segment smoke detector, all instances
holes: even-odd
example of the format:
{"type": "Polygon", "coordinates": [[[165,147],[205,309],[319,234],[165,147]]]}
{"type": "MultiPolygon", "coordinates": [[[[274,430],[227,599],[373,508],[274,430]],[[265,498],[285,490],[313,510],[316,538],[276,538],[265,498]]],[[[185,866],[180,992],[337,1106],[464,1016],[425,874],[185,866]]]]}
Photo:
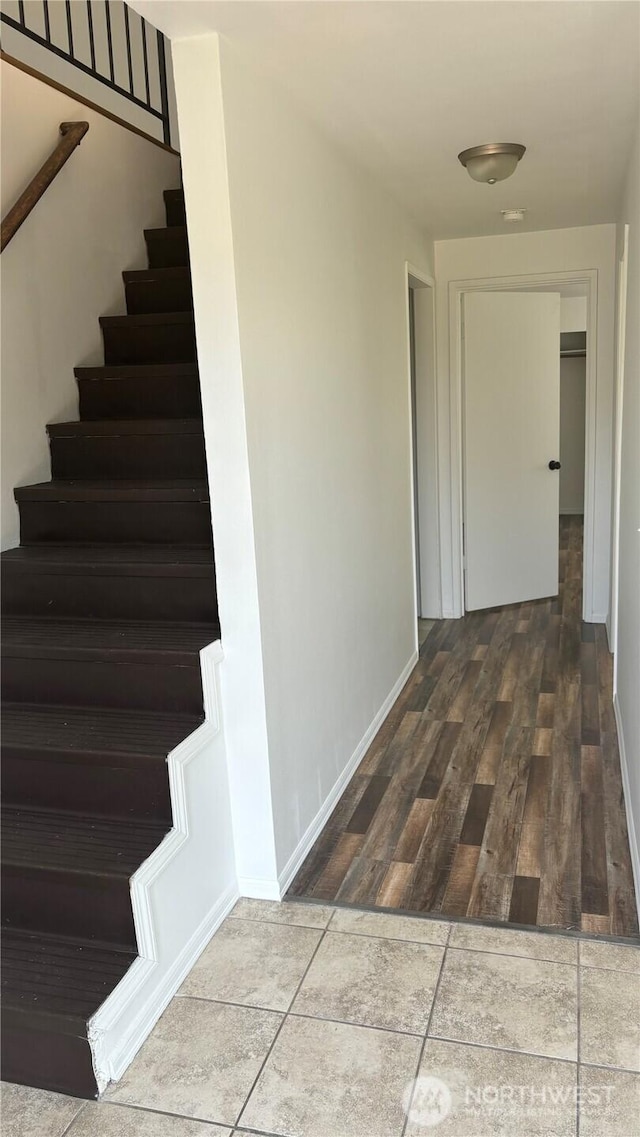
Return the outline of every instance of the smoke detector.
{"type": "Polygon", "coordinates": [[[505,222],[510,223],[515,223],[523,221],[527,210],[523,208],[516,208],[512,209],[507,209],[501,210],[501,214],[505,222]]]}

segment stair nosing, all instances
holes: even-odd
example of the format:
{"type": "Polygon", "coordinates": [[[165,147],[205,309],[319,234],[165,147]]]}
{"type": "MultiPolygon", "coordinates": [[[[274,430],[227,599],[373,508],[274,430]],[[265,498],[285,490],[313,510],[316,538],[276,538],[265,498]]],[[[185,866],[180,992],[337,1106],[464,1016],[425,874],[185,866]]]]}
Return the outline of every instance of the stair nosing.
{"type": "Polygon", "coordinates": [[[102,328],[107,330],[114,327],[157,326],[180,324],[194,325],[194,313],[192,309],[178,311],[142,313],[136,314],[123,314],[104,316],[99,316],[99,323],[102,328]]]}
{"type": "Polygon", "coordinates": [[[50,438],[116,437],[182,435],[204,437],[202,419],[195,417],[188,418],[183,416],[174,418],[106,419],[90,420],[71,420],[46,424],[46,429],[50,438]]]}
{"type": "Polygon", "coordinates": [[[133,363],[125,364],[100,364],[74,367],[74,374],[78,380],[96,379],[105,379],[172,378],[183,376],[190,378],[198,378],[198,366],[197,361],[191,362],[155,363],[137,364],[133,363]]]}
{"type": "Polygon", "coordinates": [[[192,621],[146,621],[97,619],[93,618],[9,615],[4,617],[1,653],[3,659],[40,659],[129,664],[161,664],[165,666],[199,667],[199,652],[219,638],[219,625],[192,621]],[[152,632],[164,633],[156,639],[152,632]],[[152,637],[145,643],[145,632],[152,637]],[[187,637],[190,631],[193,637],[190,642],[187,637]],[[101,632],[105,638],[100,640],[101,632]]]}
{"type": "Polygon", "coordinates": [[[190,265],[186,265],[151,267],[143,269],[131,270],[123,270],[122,277],[125,284],[138,282],[143,283],[152,282],[158,279],[163,280],[181,279],[185,277],[191,280],[190,265]]]}
{"type": "Polygon", "coordinates": [[[187,228],[185,224],[171,226],[161,226],[144,229],[144,234],[145,240],[164,240],[169,238],[169,236],[176,237],[180,236],[186,239],[187,235],[187,228]]]}

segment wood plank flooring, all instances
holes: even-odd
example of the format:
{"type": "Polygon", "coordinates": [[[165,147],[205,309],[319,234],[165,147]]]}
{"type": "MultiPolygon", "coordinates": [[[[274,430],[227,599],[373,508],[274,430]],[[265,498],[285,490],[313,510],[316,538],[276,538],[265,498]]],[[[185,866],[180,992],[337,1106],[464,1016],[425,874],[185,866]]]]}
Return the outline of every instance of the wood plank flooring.
{"type": "Polygon", "coordinates": [[[558,598],[467,614],[462,620],[436,621],[424,641],[416,668],[291,886],[289,896],[482,920],[634,937],[638,930],[612,698],[612,670],[604,626],[581,622],[582,558],[582,517],[560,519],[560,588],[558,598]]]}

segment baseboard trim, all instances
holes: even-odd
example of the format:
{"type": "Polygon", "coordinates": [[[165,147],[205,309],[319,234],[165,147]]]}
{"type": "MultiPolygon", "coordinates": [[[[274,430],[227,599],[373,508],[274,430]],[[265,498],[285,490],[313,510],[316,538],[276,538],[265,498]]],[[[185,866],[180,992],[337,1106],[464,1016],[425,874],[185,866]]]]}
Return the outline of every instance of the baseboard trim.
{"type": "Polygon", "coordinates": [[[262,900],[272,900],[279,901],[281,898],[281,892],[278,880],[274,880],[262,878],[257,878],[239,877],[238,882],[239,894],[243,897],[262,900]]]}
{"type": "Polygon", "coordinates": [[[159,961],[138,957],[124,978],[89,1022],[88,1031],[94,1057],[94,1067],[100,1093],[104,1090],[110,1081],[117,1081],[129,1065],[213,935],[237,901],[239,894],[236,886],[232,885],[223,894],[201,922],[177,957],[169,970],[162,975],[157,974],[160,969],[159,961]],[[132,999],[144,992],[144,1005],[122,1039],[110,1045],[109,1032],[116,1029],[121,1018],[125,1015],[132,999]]]}
{"type": "MultiPolygon", "coordinates": [[[[194,876],[193,857],[201,853],[203,837],[208,834],[201,821],[194,822],[193,797],[199,787],[189,789],[188,774],[194,770],[209,773],[221,742],[221,722],[218,700],[216,670],[223,657],[219,640],[200,651],[206,720],[171,752],[167,759],[172,810],[173,828],[131,878],[130,889],[138,955],[129,970],[89,1021],[88,1033],[99,1092],[121,1077],[189,971],[240,895],[232,865],[228,865],[215,890],[203,878],[194,876]],[[172,912],[175,898],[189,895],[178,930],[167,931],[167,915],[172,912]]],[[[205,781],[206,793],[212,793],[211,785],[205,781]]]]}
{"type": "Polygon", "coordinates": [[[617,729],[621,771],[630,853],[635,889],[637,907],[640,912],[640,844],[634,816],[631,807],[631,789],[629,777],[629,768],[621,710],[617,694],[616,692],[613,697],[614,712],[617,729]]]}
{"type": "Polygon", "coordinates": [[[271,899],[280,899],[285,893],[338,801],[343,791],[408,679],[419,658],[418,652],[414,651],[347,763],[322,805],[303,835],[278,877],[278,897],[264,897],[271,899]]]}

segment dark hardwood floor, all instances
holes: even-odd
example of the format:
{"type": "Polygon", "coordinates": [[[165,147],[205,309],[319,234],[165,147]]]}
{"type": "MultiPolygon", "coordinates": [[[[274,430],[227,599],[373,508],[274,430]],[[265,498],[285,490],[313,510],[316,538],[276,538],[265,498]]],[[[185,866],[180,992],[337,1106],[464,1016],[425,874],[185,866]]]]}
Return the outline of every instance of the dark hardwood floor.
{"type": "Polygon", "coordinates": [[[612,663],[604,626],[581,622],[582,560],[582,518],[574,515],[560,520],[560,589],[558,598],[467,614],[463,619],[437,621],[423,644],[417,666],[290,888],[290,896],[438,915],[632,937],[638,930],[612,698],[612,663]]]}

